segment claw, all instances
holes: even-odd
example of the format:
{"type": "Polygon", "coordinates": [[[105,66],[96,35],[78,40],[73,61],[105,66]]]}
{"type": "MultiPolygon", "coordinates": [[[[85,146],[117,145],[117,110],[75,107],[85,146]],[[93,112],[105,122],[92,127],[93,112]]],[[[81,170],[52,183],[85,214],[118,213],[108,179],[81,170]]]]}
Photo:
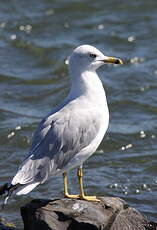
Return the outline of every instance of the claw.
{"type": "Polygon", "coordinates": [[[64,194],[64,197],[67,198],[76,199],[80,197],[79,195],[76,195],[64,194]]]}
{"type": "Polygon", "coordinates": [[[83,200],[95,202],[102,202],[100,200],[95,197],[97,196],[88,196],[84,195],[79,197],[81,198],[79,199],[83,200]]]}

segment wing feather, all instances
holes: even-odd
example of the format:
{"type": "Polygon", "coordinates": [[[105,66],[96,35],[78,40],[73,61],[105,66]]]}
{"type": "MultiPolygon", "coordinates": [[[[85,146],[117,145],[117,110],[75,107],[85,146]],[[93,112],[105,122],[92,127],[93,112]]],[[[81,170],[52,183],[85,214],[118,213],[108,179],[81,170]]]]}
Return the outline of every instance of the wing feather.
{"type": "Polygon", "coordinates": [[[34,135],[32,146],[29,154],[23,163],[20,167],[19,170],[13,179],[13,184],[19,183],[23,184],[35,182],[39,182],[42,183],[46,180],[50,173],[54,173],[58,170],[64,168],[69,161],[84,148],[90,144],[94,139],[98,133],[100,127],[99,114],[89,106],[89,108],[84,108],[79,110],[74,108],[75,104],[70,103],[61,110],[43,119],[34,135]]]}

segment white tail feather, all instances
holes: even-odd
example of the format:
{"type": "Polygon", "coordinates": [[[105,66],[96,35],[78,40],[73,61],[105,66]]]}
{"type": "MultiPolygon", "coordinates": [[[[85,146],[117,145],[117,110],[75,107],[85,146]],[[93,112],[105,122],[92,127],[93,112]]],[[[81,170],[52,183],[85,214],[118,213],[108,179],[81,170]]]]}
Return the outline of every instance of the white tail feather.
{"type": "Polygon", "coordinates": [[[28,193],[33,190],[36,186],[40,184],[39,182],[35,182],[37,183],[32,183],[25,185],[19,189],[16,193],[16,195],[24,195],[28,193]]]}

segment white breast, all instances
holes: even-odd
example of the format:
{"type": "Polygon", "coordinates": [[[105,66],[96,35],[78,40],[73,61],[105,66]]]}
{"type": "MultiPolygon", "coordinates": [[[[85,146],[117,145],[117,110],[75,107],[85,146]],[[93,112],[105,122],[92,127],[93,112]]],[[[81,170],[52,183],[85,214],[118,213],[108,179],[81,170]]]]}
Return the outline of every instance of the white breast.
{"type": "Polygon", "coordinates": [[[86,89],[84,95],[82,95],[84,101],[85,101],[85,97],[89,102],[90,100],[94,111],[95,110],[97,110],[98,117],[96,118],[100,120],[100,128],[96,136],[92,142],[86,147],[83,149],[71,159],[64,170],[69,170],[73,168],[77,167],[83,164],[83,162],[93,154],[96,150],[100,144],[105,134],[108,127],[109,121],[109,114],[107,102],[105,93],[104,89],[100,80],[96,73],[96,77],[94,74],[93,79],[91,75],[90,81],[86,77],[86,84],[87,82],[86,89]]]}

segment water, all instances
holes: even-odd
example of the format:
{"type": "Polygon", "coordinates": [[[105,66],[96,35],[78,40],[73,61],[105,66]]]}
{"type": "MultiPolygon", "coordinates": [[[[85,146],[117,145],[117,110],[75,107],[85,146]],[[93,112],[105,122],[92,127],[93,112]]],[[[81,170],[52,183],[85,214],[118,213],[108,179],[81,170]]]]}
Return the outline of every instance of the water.
{"type": "MultiPolygon", "coordinates": [[[[155,221],[157,215],[156,198],[157,188],[157,103],[156,97],[157,83],[157,48],[156,44],[157,34],[157,16],[156,12],[157,2],[152,0],[126,1],[115,0],[105,1],[76,1],[53,1],[47,0],[43,1],[31,0],[24,1],[18,0],[6,0],[0,2],[0,122],[0,185],[10,179],[14,174],[19,164],[29,149],[32,134],[42,117],[46,114],[66,96],[69,89],[69,82],[67,67],[64,63],[65,58],[70,54],[73,48],[81,44],[91,44],[102,50],[105,54],[119,57],[124,60],[124,66],[104,66],[98,71],[106,90],[110,112],[110,124],[108,132],[98,150],[84,165],[85,183],[86,193],[101,196],[118,196],[124,199],[131,205],[139,210],[148,218],[155,221]]],[[[26,197],[16,197],[10,200],[5,210],[0,215],[12,221],[22,230],[22,223],[19,211],[19,207],[33,198],[46,198],[62,196],[62,177],[55,177],[47,181],[44,185],[40,186],[26,197]]],[[[71,192],[77,193],[78,189],[77,179],[75,179],[76,171],[72,170],[69,176],[69,184],[71,192]]]]}

